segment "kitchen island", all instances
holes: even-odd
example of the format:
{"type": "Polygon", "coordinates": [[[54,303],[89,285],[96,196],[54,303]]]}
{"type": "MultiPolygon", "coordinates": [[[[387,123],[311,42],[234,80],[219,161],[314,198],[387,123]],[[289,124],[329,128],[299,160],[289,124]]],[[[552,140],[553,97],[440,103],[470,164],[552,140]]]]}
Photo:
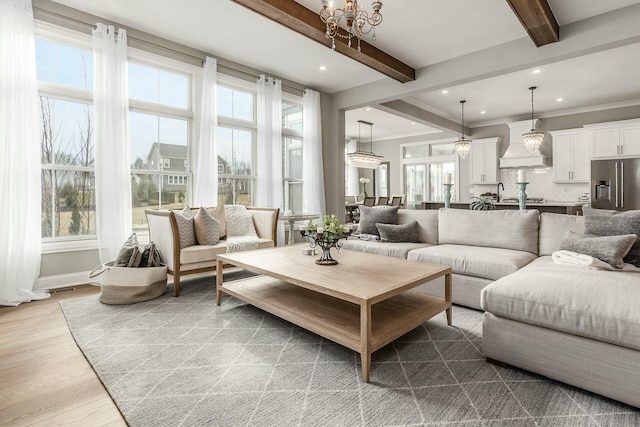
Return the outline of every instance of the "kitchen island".
{"type": "MultiPolygon", "coordinates": [[[[573,215],[582,215],[582,209],[586,202],[549,201],[546,200],[541,203],[527,203],[527,209],[536,209],[542,212],[555,213],[573,215]]],[[[518,203],[512,202],[493,202],[497,210],[515,210],[519,209],[518,203]]],[[[443,201],[427,201],[420,204],[419,209],[438,209],[445,206],[443,201]]],[[[451,202],[450,204],[451,208],[462,209],[469,209],[469,202],[451,202]]]]}

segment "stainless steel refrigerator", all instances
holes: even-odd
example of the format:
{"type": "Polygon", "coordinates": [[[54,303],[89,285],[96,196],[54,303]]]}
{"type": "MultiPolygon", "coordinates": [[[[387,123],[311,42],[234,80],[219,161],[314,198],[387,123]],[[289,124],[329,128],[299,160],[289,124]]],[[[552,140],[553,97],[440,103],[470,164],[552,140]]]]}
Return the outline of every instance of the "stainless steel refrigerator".
{"type": "Polygon", "coordinates": [[[640,209],[640,158],[597,160],[592,160],[591,165],[591,206],[598,209],[627,210],[640,209]]]}

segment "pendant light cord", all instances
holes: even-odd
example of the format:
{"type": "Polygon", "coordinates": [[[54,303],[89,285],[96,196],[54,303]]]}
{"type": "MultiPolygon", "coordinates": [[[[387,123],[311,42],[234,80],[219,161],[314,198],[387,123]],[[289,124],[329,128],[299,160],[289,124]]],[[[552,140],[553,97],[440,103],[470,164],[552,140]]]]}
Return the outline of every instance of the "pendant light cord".
{"type": "Polygon", "coordinates": [[[465,135],[464,128],[464,104],[466,101],[467,100],[462,100],[460,101],[462,108],[462,113],[461,130],[462,138],[460,139],[464,140],[465,135]]]}
{"type": "Polygon", "coordinates": [[[530,87],[529,89],[531,92],[531,115],[532,129],[530,130],[534,131],[534,91],[537,87],[533,86],[535,87],[530,87]]]}

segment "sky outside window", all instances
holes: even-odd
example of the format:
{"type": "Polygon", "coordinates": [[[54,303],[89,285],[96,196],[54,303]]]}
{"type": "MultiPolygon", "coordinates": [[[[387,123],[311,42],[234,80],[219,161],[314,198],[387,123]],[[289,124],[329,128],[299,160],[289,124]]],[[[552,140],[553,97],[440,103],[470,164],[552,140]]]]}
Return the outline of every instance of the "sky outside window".
{"type": "Polygon", "coordinates": [[[46,40],[36,38],[35,42],[36,52],[37,76],[39,81],[50,82],[82,89],[93,90],[93,55],[91,51],[85,50],[56,43],[46,40]]]}
{"type": "Polygon", "coordinates": [[[144,101],[152,103],[187,109],[189,98],[188,94],[189,86],[189,80],[187,76],[169,72],[155,68],[144,66],[129,61],[128,67],[129,73],[129,94],[130,98],[144,101]]]}

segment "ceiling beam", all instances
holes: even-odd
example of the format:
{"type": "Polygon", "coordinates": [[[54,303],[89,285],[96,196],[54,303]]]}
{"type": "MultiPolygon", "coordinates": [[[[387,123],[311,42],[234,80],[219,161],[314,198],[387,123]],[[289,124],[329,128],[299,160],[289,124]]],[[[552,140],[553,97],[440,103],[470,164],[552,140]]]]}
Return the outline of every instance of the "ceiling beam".
{"type": "Polygon", "coordinates": [[[548,0],[506,0],[517,17],[537,47],[560,41],[559,40],[559,26],[547,1],[548,0]]]}
{"type": "MultiPolygon", "coordinates": [[[[326,26],[321,20],[319,14],[310,10],[293,0],[232,0],[307,37],[317,42],[331,48],[331,40],[325,37],[326,26]]],[[[404,83],[415,80],[415,70],[406,64],[364,41],[361,41],[361,52],[358,52],[357,48],[349,47],[346,38],[336,37],[335,50],[341,53],[400,82],[404,83]]],[[[341,29],[343,35],[348,34],[341,29]]]]}

